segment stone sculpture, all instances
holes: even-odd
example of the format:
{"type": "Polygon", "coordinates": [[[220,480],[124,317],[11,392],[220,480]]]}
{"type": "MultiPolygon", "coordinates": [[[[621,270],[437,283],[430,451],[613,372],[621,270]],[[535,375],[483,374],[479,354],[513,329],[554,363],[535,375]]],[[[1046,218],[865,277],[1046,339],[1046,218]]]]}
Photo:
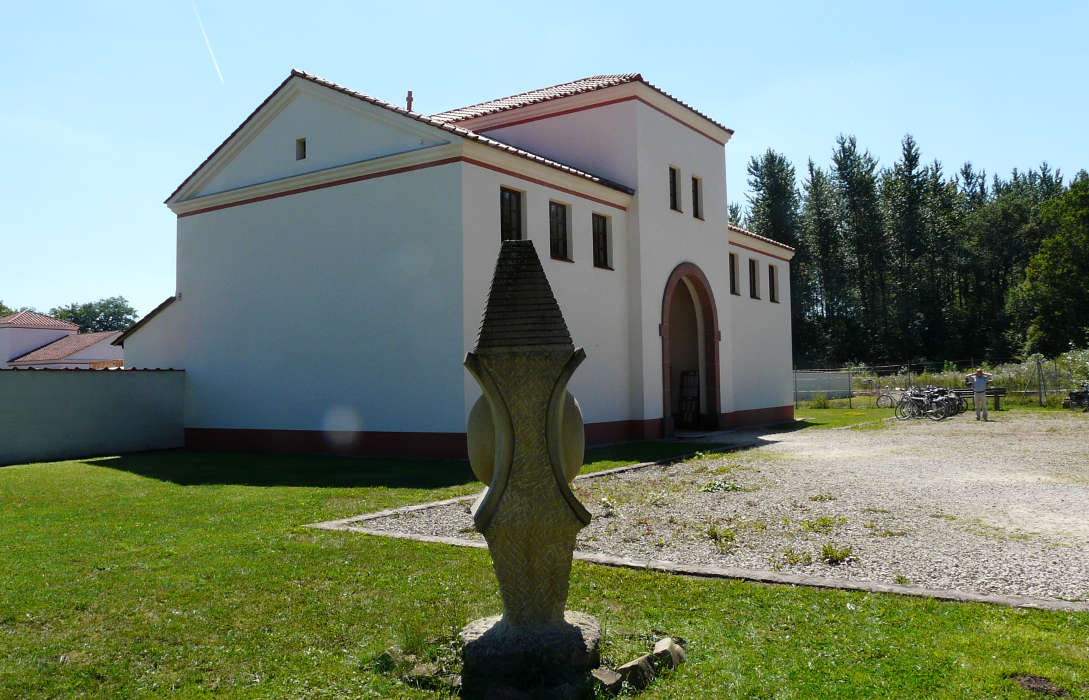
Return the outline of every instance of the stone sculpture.
{"type": "Polygon", "coordinates": [[[531,241],[506,241],[502,244],[475,349],[466,355],[465,364],[484,392],[471,410],[467,430],[470,463],[475,474],[487,487],[473,507],[473,521],[488,543],[503,602],[503,615],[474,621],[462,630],[464,691],[469,696],[495,694],[535,696],[547,688],[549,696],[577,694],[582,675],[599,664],[600,624],[589,615],[565,610],[576,533],[590,522],[590,515],[568,486],[582,465],[584,442],[582,414],[566,385],[586,354],[575,348],[531,241]]]}

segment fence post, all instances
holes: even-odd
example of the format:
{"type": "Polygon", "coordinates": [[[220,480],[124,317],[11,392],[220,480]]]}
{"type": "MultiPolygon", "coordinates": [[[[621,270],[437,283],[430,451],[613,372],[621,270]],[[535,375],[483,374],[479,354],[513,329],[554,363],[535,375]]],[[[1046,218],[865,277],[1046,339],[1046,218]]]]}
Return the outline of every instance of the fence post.
{"type": "Polygon", "coordinates": [[[849,408],[853,408],[852,402],[853,390],[853,384],[852,371],[848,368],[848,394],[849,408]]]}
{"type": "Polygon", "coordinates": [[[1041,408],[1044,404],[1044,392],[1042,372],[1042,358],[1038,356],[1036,359],[1037,371],[1038,397],[1038,403],[1041,408]]]}

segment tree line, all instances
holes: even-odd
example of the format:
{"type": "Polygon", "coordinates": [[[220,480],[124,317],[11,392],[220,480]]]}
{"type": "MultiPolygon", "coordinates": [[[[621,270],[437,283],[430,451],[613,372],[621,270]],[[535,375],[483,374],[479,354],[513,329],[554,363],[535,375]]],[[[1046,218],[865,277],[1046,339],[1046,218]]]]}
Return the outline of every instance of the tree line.
{"type": "MultiPolygon", "coordinates": [[[[136,312],[122,295],[84,303],[76,302],[50,309],[47,315],[57,319],[70,322],[79,326],[79,333],[121,330],[127,330],[136,320],[136,312]]],[[[33,307],[22,307],[15,309],[8,307],[0,299],[0,317],[24,310],[36,311],[33,307]]]]}
{"type": "Polygon", "coordinates": [[[773,149],[751,160],[748,166],[750,191],[748,211],[731,204],[731,222],[796,248],[790,275],[794,359],[798,367],[959,360],[1005,359],[1037,352],[1053,356],[1075,347],[1089,347],[1089,176],[1084,169],[1068,184],[1045,163],[1024,173],[1015,169],[1008,178],[988,177],[969,163],[948,176],[939,161],[924,163],[917,142],[909,135],[903,138],[900,158],[886,169],[851,136],[839,136],[827,168],[809,160],[799,188],[793,164],[773,149]]]}

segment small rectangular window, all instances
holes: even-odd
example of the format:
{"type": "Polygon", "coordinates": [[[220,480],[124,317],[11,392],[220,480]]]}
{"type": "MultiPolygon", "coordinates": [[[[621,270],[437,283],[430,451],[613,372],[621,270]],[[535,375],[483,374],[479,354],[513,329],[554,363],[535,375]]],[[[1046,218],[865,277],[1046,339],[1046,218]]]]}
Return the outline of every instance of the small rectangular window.
{"type": "Polygon", "coordinates": [[[757,260],[750,258],[748,262],[749,266],[750,297],[756,299],[760,299],[759,270],[759,265],[757,260]]]}
{"type": "Polygon", "coordinates": [[[681,198],[680,193],[680,174],[678,169],[673,167],[669,167],[669,191],[670,209],[681,212],[680,205],[681,198]]]}
{"type": "Polygon", "coordinates": [[[697,177],[691,177],[692,187],[692,194],[693,216],[698,219],[703,219],[702,194],[702,179],[697,177]]]}
{"type": "Polygon", "coordinates": [[[501,187],[500,196],[501,240],[522,240],[522,192],[501,187]]]}
{"type": "Polygon", "coordinates": [[[593,259],[594,266],[599,268],[612,269],[610,258],[609,231],[609,220],[606,216],[594,213],[592,217],[593,259]]]}
{"type": "Polygon", "coordinates": [[[307,157],[307,138],[298,138],[295,143],[295,154],[296,160],[301,160],[307,157]]]}
{"type": "Polygon", "coordinates": [[[769,300],[774,303],[779,303],[779,298],[778,289],[777,270],[776,266],[769,264],[768,269],[768,274],[769,300]]]}
{"type": "Polygon", "coordinates": [[[565,205],[555,202],[549,202],[550,251],[552,259],[571,261],[568,219],[569,208],[565,205]]]}
{"type": "Polygon", "coordinates": [[[729,257],[729,270],[730,292],[735,295],[740,295],[738,277],[738,260],[736,254],[730,252],[729,257]]]}

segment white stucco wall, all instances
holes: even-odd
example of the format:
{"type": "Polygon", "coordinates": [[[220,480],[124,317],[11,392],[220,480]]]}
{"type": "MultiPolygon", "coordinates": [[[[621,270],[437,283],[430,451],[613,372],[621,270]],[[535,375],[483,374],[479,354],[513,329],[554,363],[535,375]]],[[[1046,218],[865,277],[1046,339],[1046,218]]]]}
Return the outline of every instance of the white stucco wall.
{"type": "Polygon", "coordinates": [[[723,335],[719,347],[721,369],[720,382],[720,411],[730,411],[729,380],[725,359],[732,332],[729,306],[724,302],[729,292],[727,262],[727,224],[725,202],[725,164],[723,147],[713,141],[644,104],[637,103],[638,177],[636,187],[637,234],[641,252],[632,272],[642,283],[637,293],[642,351],[642,413],[648,420],[663,417],[661,342],[658,327],[662,320],[663,293],[670,274],[680,263],[691,262],[698,266],[710,282],[718,313],[718,323],[723,335]],[[669,207],[668,169],[671,165],[680,170],[680,213],[669,207]],[[691,179],[694,175],[703,181],[703,220],[693,217],[691,179]]]}
{"type": "Polygon", "coordinates": [[[115,370],[4,370],[0,374],[0,445],[0,465],[67,458],[90,457],[143,450],[177,447],[183,445],[182,399],[185,377],[184,372],[131,372],[115,370]]]}
{"type": "Polygon", "coordinates": [[[464,431],[461,355],[463,334],[461,306],[461,196],[460,165],[448,164],[178,218],[178,300],[125,341],[128,366],[184,367],[188,377],[185,408],[187,427],[282,429],[453,432],[464,431]]]}
{"type": "Polygon", "coordinates": [[[738,277],[739,296],[727,295],[733,321],[727,366],[727,356],[723,357],[724,368],[728,366],[732,380],[733,410],[749,410],[759,408],[788,406],[793,403],[792,354],[790,309],[789,262],[734,245],[730,245],[731,251],[738,256],[738,277]],[[751,299],[750,294],[748,261],[751,257],[757,260],[760,273],[760,299],[751,299]],[[779,286],[779,303],[771,303],[768,292],[768,264],[777,265],[779,286]]]}
{"type": "Polygon", "coordinates": [[[9,367],[8,361],[14,359],[59,339],[75,333],[75,331],[43,329],[4,327],[0,329],[0,369],[9,367]]]}
{"type": "MultiPolygon", "coordinates": [[[[522,190],[526,239],[532,240],[576,346],[583,346],[588,356],[571,380],[570,391],[579,401],[587,424],[637,418],[630,414],[632,361],[628,341],[629,316],[627,303],[628,271],[626,262],[629,249],[626,211],[576,195],[475,165],[465,164],[463,223],[465,250],[463,261],[464,297],[462,324],[463,350],[473,349],[500,246],[499,187],[522,190]],[[572,263],[554,260],[550,257],[549,200],[570,206],[572,263]],[[593,267],[591,221],[593,212],[610,217],[613,270],[593,267]]],[[[467,412],[481,392],[467,371],[464,376],[464,405],[467,412]]]]}
{"type": "Polygon", "coordinates": [[[627,101],[544,118],[508,127],[486,130],[481,132],[493,138],[551,158],[631,187],[635,185],[637,156],[636,113],[636,101],[627,101]]]}
{"type": "Polygon", "coordinates": [[[288,88],[288,92],[277,97],[276,102],[287,102],[279,112],[262,117],[270,120],[241,150],[199,188],[199,194],[208,194],[383,156],[416,150],[449,141],[451,137],[434,128],[406,119],[387,110],[300,80],[296,78],[288,88]],[[295,143],[298,138],[306,138],[306,159],[296,160],[295,143]]]}

